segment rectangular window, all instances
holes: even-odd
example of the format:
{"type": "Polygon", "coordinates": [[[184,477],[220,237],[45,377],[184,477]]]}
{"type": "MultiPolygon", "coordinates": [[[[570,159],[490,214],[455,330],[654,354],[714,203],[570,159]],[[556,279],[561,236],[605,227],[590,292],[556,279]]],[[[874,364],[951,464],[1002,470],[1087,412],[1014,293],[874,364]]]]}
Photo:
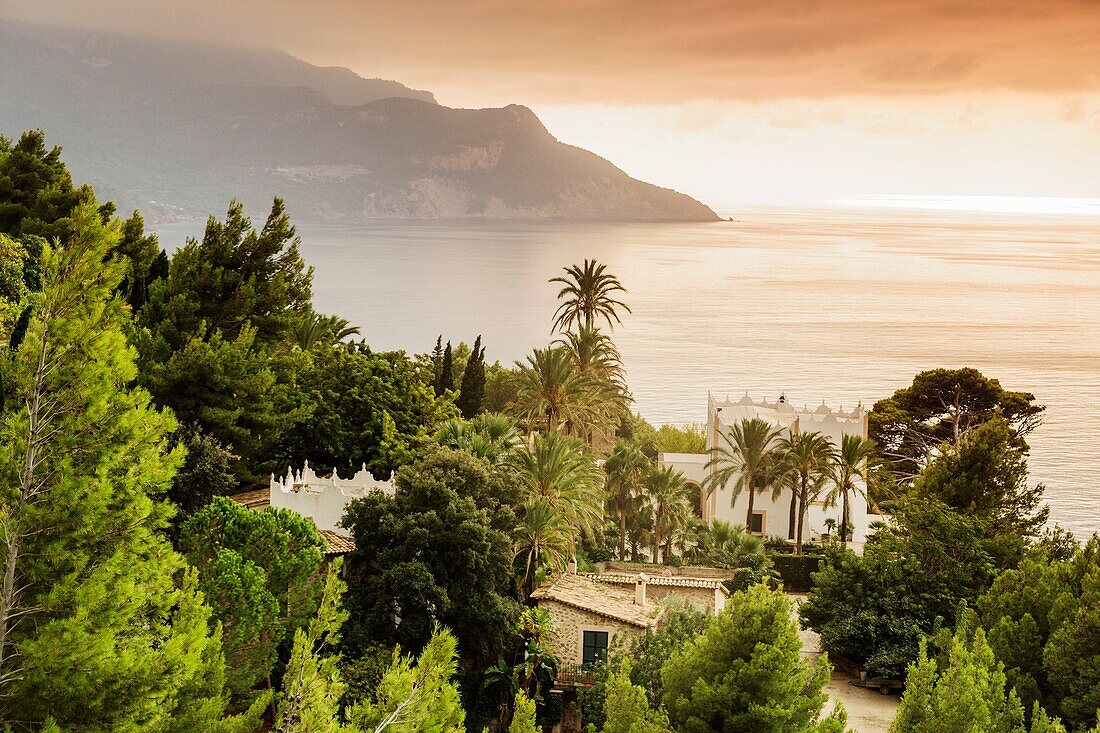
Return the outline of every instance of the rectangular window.
{"type": "Polygon", "coordinates": [[[763,534],[764,530],[764,524],[765,512],[753,512],[749,529],[750,533],[759,534],[763,534]]]}
{"type": "Polygon", "coordinates": [[[582,664],[591,664],[601,660],[606,660],[608,643],[608,632],[592,631],[583,631],[582,658],[582,664]]]}

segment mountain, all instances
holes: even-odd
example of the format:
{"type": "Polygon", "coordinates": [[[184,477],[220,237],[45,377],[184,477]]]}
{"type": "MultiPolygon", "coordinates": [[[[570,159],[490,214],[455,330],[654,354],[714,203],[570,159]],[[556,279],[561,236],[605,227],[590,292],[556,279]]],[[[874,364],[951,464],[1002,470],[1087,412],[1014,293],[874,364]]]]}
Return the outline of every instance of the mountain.
{"type": "Polygon", "coordinates": [[[232,197],[259,209],[280,195],[300,219],[553,219],[599,221],[716,221],[713,210],[685,195],[636,180],[591,152],[556,141],[531,110],[518,104],[498,109],[453,109],[437,104],[432,94],[382,79],[365,79],[344,68],[318,67],[273,50],[237,48],[8,22],[0,24],[0,132],[10,137],[30,128],[44,128],[49,143],[62,145],[75,178],[88,181],[126,210],[139,207],[150,220],[202,217],[222,210],[232,197]]]}

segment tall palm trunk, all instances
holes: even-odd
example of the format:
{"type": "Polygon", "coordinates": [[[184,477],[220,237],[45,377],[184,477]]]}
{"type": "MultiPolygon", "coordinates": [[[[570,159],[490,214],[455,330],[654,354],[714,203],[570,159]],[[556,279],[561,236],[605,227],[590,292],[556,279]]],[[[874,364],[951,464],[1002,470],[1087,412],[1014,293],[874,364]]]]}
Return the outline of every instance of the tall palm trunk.
{"type": "Polygon", "coordinates": [[[797,518],[799,499],[798,491],[792,486],[792,494],[789,508],[788,539],[795,540],[795,529],[797,518]]]}
{"type": "Polygon", "coordinates": [[[842,493],[842,513],[840,531],[841,541],[845,543],[848,542],[848,534],[850,527],[850,515],[848,490],[845,488],[842,493]]]}
{"type": "Polygon", "coordinates": [[[803,476],[800,480],[800,488],[798,496],[799,504],[797,515],[797,526],[795,546],[795,555],[802,555],[803,542],[804,522],[806,512],[805,499],[807,495],[807,483],[808,477],[803,476]]]}
{"type": "Polygon", "coordinates": [[[748,493],[748,504],[745,527],[751,534],[752,520],[754,510],[755,492],[755,481],[750,483],[748,493]]]}
{"type": "Polygon", "coordinates": [[[626,560],[625,556],[627,532],[627,520],[626,513],[620,510],[619,523],[619,533],[618,556],[619,560],[626,560]]]}

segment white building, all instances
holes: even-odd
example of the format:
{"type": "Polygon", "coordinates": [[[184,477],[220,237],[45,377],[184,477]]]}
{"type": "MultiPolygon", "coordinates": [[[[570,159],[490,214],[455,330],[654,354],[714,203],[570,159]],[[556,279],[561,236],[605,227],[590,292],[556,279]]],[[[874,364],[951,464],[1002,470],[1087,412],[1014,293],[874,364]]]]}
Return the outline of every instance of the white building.
{"type": "MultiPolygon", "coordinates": [[[[718,445],[728,449],[729,427],[746,419],[759,418],[790,434],[819,432],[836,446],[840,445],[843,435],[850,434],[866,437],[868,432],[868,412],[860,405],[850,411],[829,409],[824,403],[815,409],[793,407],[783,395],[770,404],[766,399],[757,403],[746,394],[742,399],[718,401],[708,394],[707,431],[707,454],[684,454],[664,453],[660,455],[661,465],[669,465],[682,472],[687,479],[700,486],[700,504],[702,517],[709,522],[718,519],[745,526],[749,493],[743,492],[731,503],[733,480],[708,495],[702,488],[707,477],[714,469],[707,469],[711,451],[718,445]]],[[[775,500],[770,488],[755,495],[753,516],[749,529],[755,534],[789,539],[795,536],[789,521],[792,490],[784,488],[775,500]]],[[[842,506],[825,507],[824,495],[807,508],[804,530],[804,542],[829,533],[825,521],[831,517],[839,529],[842,506]]],[[[860,544],[865,541],[870,520],[862,483],[859,491],[849,494],[852,542],[860,544]]]]}
{"type": "Polygon", "coordinates": [[[363,497],[374,491],[380,491],[389,496],[394,496],[395,490],[391,481],[377,481],[364,466],[351,479],[342,479],[334,472],[330,477],[320,477],[309,467],[308,460],[301,471],[296,473],[289,469],[285,478],[279,479],[272,475],[269,488],[269,506],[290,509],[311,520],[322,533],[331,533],[347,537],[351,534],[339,525],[348,504],[355,499],[363,497]]]}

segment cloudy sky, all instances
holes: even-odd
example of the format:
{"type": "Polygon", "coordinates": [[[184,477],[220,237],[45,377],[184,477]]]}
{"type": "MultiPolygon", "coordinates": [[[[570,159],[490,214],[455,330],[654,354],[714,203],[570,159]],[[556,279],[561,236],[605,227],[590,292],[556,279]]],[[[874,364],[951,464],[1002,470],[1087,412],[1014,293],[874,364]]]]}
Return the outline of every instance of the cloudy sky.
{"type": "Polygon", "coordinates": [[[521,102],[533,108],[557,137],[600,153],[636,176],[695,194],[724,208],[746,201],[827,200],[866,196],[1100,197],[1100,0],[565,0],[365,0],[139,1],[4,0],[0,12],[25,19],[277,47],[316,64],[346,66],[363,75],[390,78],[434,92],[442,104],[479,107],[521,102]]]}

